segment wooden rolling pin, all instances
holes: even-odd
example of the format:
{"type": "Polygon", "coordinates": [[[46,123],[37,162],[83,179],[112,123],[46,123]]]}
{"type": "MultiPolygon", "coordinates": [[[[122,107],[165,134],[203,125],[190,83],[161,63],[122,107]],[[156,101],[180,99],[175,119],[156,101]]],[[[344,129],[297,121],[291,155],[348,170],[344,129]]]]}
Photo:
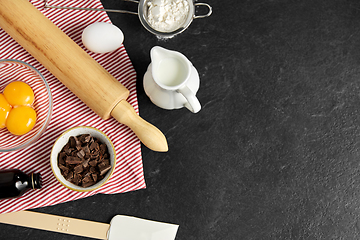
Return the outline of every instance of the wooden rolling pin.
{"type": "Polygon", "coordinates": [[[155,151],[160,151],[164,152],[168,150],[167,142],[165,137],[159,129],[144,120],[138,115],[130,104],[126,100],[129,95],[129,91],[117,80],[80,47],[27,0],[0,0],[0,27],[6,32],[35,58],[81,100],[97,114],[103,119],[108,119],[111,115],[120,122],[131,128],[145,146],[155,151]]]}

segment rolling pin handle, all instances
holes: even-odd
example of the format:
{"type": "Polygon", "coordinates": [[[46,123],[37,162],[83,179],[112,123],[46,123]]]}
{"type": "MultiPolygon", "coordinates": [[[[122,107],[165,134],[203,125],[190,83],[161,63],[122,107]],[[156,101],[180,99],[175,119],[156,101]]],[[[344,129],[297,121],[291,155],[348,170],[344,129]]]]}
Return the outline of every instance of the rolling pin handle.
{"type": "Polygon", "coordinates": [[[168,146],[167,141],[163,133],[157,128],[151,124],[146,121],[137,114],[132,106],[125,100],[121,100],[115,107],[112,111],[111,114],[117,121],[129,127],[137,136],[144,145],[150,149],[155,151],[162,152],[168,152],[168,146]]]}

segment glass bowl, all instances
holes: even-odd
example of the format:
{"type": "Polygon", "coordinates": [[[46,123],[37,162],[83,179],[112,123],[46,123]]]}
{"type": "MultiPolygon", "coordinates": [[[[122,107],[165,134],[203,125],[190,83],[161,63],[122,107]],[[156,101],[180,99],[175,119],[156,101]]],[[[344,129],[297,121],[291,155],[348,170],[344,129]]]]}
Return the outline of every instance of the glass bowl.
{"type": "Polygon", "coordinates": [[[33,107],[37,114],[37,120],[35,126],[28,133],[19,136],[11,134],[6,128],[0,129],[0,152],[7,152],[22,149],[29,146],[37,141],[47,128],[51,118],[53,102],[51,92],[48,84],[40,72],[32,66],[20,60],[8,59],[2,59],[0,62],[0,93],[2,93],[7,84],[16,81],[21,81],[27,83],[33,90],[35,97],[33,107]]]}

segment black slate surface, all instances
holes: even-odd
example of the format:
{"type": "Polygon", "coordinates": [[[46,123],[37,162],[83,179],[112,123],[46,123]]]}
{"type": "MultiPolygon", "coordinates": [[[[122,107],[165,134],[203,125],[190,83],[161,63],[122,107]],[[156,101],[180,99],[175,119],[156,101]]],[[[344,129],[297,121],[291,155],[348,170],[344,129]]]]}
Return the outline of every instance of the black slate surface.
{"type": "MultiPolygon", "coordinates": [[[[180,225],[176,240],[261,239],[359,239],[360,225],[360,165],[360,113],[360,3],[356,0],[206,0],[213,8],[213,16],[203,19],[196,19],[184,33],[169,40],[159,40],[144,29],[136,15],[108,13],[114,24],[123,30],[125,37],[124,44],[138,74],[138,94],[140,115],[163,131],[168,139],[169,153],[152,152],[143,146],[142,151],[147,189],[116,195],[99,195],[71,202],[33,210],[34,211],[108,223],[114,215],[121,214],[178,224],[180,225]],[[145,94],[142,85],[142,78],[150,61],[149,50],[156,45],[181,52],[189,58],[200,74],[201,85],[197,95],[202,105],[202,110],[195,115],[184,109],[168,111],[156,107],[145,94]]],[[[0,224],[0,239],[86,239],[79,237],[0,224]]],[[[113,0],[103,0],[105,8],[123,8],[137,11],[136,4],[113,0]]]]}

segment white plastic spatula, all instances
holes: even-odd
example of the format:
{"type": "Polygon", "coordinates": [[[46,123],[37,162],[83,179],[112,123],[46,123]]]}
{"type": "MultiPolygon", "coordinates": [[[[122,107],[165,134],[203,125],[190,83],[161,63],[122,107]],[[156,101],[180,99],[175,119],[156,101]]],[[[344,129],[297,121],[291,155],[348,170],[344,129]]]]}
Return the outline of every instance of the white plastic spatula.
{"type": "Polygon", "coordinates": [[[98,239],[117,240],[174,240],[179,226],[174,224],[164,223],[129,216],[117,215],[111,219],[110,224],[96,222],[78,219],[46,214],[29,211],[19,211],[19,212],[0,214],[0,223],[16,225],[26,227],[75,235],[98,239]]]}

